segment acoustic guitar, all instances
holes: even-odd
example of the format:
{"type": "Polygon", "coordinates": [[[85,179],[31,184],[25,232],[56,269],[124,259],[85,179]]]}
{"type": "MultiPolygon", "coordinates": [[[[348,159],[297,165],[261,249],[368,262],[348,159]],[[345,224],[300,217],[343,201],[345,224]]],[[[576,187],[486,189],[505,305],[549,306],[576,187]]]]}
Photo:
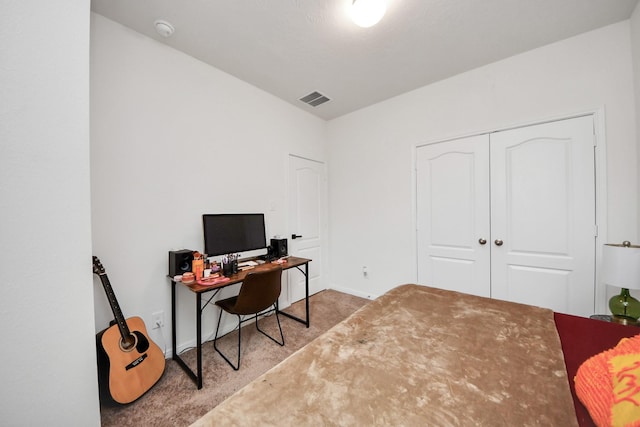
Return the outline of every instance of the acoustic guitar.
{"type": "Polygon", "coordinates": [[[110,304],[115,320],[110,327],[98,333],[96,337],[98,358],[98,374],[101,398],[109,398],[118,403],[125,404],[135,401],[150,389],[163,375],[165,367],[165,358],[162,351],[149,337],[143,320],[139,317],[131,317],[125,320],[103,266],[97,257],[93,255],[93,273],[99,276],[110,304]]]}

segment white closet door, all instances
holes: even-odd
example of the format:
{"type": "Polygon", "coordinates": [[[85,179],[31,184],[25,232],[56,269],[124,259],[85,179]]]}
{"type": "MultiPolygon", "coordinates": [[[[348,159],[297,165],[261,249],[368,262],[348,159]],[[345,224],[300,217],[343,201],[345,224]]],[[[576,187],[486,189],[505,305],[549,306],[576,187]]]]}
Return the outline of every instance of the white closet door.
{"type": "Polygon", "coordinates": [[[492,240],[491,297],[546,307],[556,311],[585,316],[594,313],[595,223],[595,185],[593,119],[589,116],[532,126],[491,134],[491,220],[492,240]]]}
{"type": "Polygon", "coordinates": [[[462,139],[424,146],[417,149],[417,214],[418,282],[435,287],[489,297],[490,285],[489,174],[489,135],[481,135],[462,139]]]}

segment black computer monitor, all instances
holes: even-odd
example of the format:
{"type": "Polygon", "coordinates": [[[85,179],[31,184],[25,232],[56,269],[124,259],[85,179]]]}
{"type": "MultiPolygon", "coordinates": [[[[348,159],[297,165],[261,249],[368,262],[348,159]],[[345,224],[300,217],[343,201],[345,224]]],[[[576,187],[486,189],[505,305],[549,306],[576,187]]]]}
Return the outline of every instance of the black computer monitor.
{"type": "Polygon", "coordinates": [[[203,214],[204,250],[208,256],[213,256],[229,254],[267,248],[264,215],[265,214],[253,213],[251,214],[203,214]]]}

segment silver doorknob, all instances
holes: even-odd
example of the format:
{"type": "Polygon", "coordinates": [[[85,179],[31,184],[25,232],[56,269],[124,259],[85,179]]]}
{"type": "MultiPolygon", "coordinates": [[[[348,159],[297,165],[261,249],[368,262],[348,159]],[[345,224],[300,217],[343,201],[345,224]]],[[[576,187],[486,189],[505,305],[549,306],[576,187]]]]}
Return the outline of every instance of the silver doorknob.
{"type": "Polygon", "coordinates": [[[496,244],[494,245],[501,246],[503,245],[503,241],[499,239],[496,239],[494,243],[496,244]]]}
{"type": "Polygon", "coordinates": [[[487,242],[484,238],[480,238],[478,242],[479,242],[480,245],[485,245],[487,242]]]}

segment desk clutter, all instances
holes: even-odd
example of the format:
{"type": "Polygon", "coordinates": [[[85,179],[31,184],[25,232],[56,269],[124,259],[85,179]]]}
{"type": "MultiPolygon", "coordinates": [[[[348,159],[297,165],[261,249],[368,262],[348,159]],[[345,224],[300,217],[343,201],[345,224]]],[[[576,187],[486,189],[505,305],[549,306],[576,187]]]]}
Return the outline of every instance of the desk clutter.
{"type": "MultiPolygon", "coordinates": [[[[267,262],[259,258],[240,260],[240,254],[230,254],[223,256],[220,262],[209,259],[206,254],[203,254],[198,251],[184,249],[179,251],[169,251],[169,276],[173,278],[176,282],[181,282],[184,284],[191,284],[196,283],[205,286],[218,284],[227,282],[229,277],[240,272],[252,269],[267,262]]],[[[281,265],[287,262],[288,254],[269,262],[273,264],[281,265]]]]}
{"type": "Polygon", "coordinates": [[[205,280],[212,281],[219,276],[220,266],[215,262],[210,262],[206,255],[198,251],[182,250],[180,251],[169,251],[169,276],[178,281],[188,284],[205,280]],[[183,274],[171,274],[179,272],[183,274]]]}
{"type": "Polygon", "coordinates": [[[177,275],[172,278],[177,282],[181,282],[187,285],[195,283],[205,286],[209,286],[218,284],[226,282],[231,280],[227,277],[222,276],[218,273],[209,276],[196,279],[194,274],[192,272],[188,272],[183,275],[177,275]]]}
{"type": "Polygon", "coordinates": [[[216,285],[222,283],[224,283],[230,281],[230,278],[222,276],[217,276],[215,277],[211,276],[213,277],[203,278],[196,281],[200,285],[207,286],[216,285]]]}

